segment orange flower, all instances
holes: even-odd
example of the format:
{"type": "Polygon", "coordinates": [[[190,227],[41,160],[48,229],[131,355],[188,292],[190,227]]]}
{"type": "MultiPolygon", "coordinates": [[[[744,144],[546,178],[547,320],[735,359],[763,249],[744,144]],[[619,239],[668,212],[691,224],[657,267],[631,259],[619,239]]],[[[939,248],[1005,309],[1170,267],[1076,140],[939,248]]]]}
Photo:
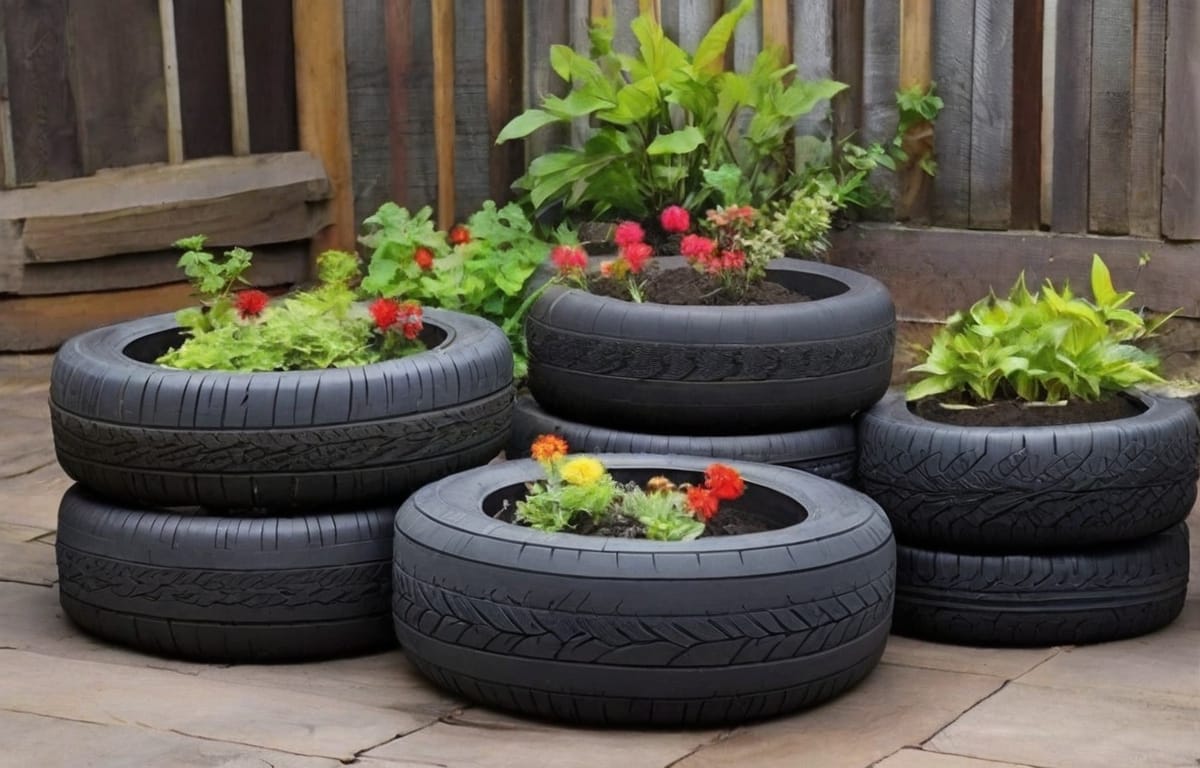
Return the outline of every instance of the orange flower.
{"type": "Polygon", "coordinates": [[[716,514],[719,504],[719,500],[708,488],[693,486],[687,489],[686,494],[687,504],[695,516],[702,521],[708,521],[716,514]]]}
{"type": "Polygon", "coordinates": [[[737,470],[727,465],[716,463],[709,465],[705,472],[705,486],[717,500],[731,500],[739,498],[745,491],[745,482],[737,470]]]}
{"type": "Polygon", "coordinates": [[[566,455],[568,451],[568,444],[561,436],[554,434],[543,434],[536,438],[531,447],[531,457],[540,462],[548,462],[566,455]]]}

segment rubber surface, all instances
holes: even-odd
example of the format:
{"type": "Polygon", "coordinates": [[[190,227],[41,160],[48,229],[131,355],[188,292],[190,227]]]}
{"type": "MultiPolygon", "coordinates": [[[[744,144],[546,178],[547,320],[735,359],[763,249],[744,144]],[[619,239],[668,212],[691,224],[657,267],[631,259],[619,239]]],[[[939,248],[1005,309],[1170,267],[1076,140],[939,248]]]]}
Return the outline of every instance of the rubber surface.
{"type": "MultiPolygon", "coordinates": [[[[816,299],[812,301],[768,306],[677,306],[627,302],[553,284],[533,305],[526,319],[530,391],[546,410],[581,423],[596,423],[630,431],[670,434],[747,434],[795,430],[843,419],[875,402],[888,388],[895,331],[895,313],[891,298],[881,283],[857,272],[814,262],[784,259],[771,262],[770,277],[816,299]]],[[[656,259],[665,269],[686,264],[680,256],[656,259]]]]}
{"type": "Polygon", "coordinates": [[[1067,554],[967,555],[898,546],[898,581],[894,628],[897,633],[944,642],[994,646],[1043,646],[1102,642],[1141,635],[1169,624],[1182,610],[1186,596],[1189,564],[1188,531],[1185,524],[1178,524],[1162,533],[1134,542],[1067,554]]]}
{"type": "Polygon", "coordinates": [[[693,455],[775,464],[805,471],[839,482],[848,483],[854,479],[857,454],[855,426],[848,420],[806,430],[752,435],[715,436],[660,435],[624,431],[580,423],[554,416],[541,408],[531,395],[518,396],[514,411],[512,439],[505,453],[509,458],[528,457],[532,442],[539,434],[554,433],[563,436],[574,452],[647,453],[693,455]]]}
{"type": "Polygon", "coordinates": [[[88,633],[149,653],[207,661],[236,662],[290,661],[358,654],[394,645],[389,608],[393,508],[281,518],[197,517],[126,507],[102,501],[77,485],[65,493],[60,509],[56,544],[61,605],[69,618],[88,633]]]}
{"type": "Polygon", "coordinates": [[[427,481],[491,460],[506,444],[511,426],[512,360],[506,337],[493,325],[476,317],[430,309],[425,322],[446,332],[444,342],[425,353],[363,367],[315,371],[242,373],[180,371],[136,360],[125,353],[175,329],[173,315],[161,315],[99,329],[70,339],[56,355],[51,376],[51,415],[58,461],[72,478],[109,497],[144,505],[284,509],[368,504],[400,499],[427,481]]]}
{"type": "MultiPolygon", "coordinates": [[[[885,516],[870,499],[836,483],[785,468],[759,464],[737,464],[753,493],[773,498],[790,510],[794,499],[809,513],[802,522],[770,532],[669,543],[545,533],[495,520],[483,513],[483,500],[542,475],[533,460],[518,460],[472,470],[427,486],[407,500],[396,517],[393,607],[396,631],[409,659],[428,677],[449,690],[485,704],[547,718],[594,724],[691,725],[727,723],[779,714],[831,698],[864,678],[881,657],[889,628],[894,584],[894,542],[885,516]]],[[[705,458],[600,454],[609,469],[700,473],[710,461],[705,458]]]]}
{"type": "Polygon", "coordinates": [[[927,421],[910,412],[900,392],[892,392],[860,419],[859,486],[887,511],[900,542],[914,546],[961,552],[1019,552],[1082,548],[1155,534],[1185,519],[1196,499],[1199,434],[1195,411],[1184,401],[1135,395],[1147,408],[1138,416],[1108,422],[1037,428],[960,427],[927,421]]]}

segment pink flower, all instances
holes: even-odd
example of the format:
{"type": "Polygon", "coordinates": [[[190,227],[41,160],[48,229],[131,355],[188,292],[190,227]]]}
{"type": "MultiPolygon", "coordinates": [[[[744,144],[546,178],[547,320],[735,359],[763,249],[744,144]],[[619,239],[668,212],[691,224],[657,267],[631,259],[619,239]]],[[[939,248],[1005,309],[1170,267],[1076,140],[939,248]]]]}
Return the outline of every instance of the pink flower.
{"type": "Polygon", "coordinates": [[[740,270],[745,268],[745,254],[740,251],[723,251],[721,257],[720,268],[724,270],[740,270]]]}
{"type": "Polygon", "coordinates": [[[606,260],[600,263],[600,272],[601,276],[607,278],[612,277],[614,262],[613,260],[606,260]]]}
{"type": "Polygon", "coordinates": [[[619,224],[616,228],[614,235],[614,240],[618,247],[623,248],[643,242],[645,235],[643,228],[637,222],[631,221],[626,221],[619,224]]]}
{"type": "Polygon", "coordinates": [[[690,216],[686,209],[678,205],[674,205],[664,209],[660,216],[660,222],[664,231],[671,233],[682,233],[687,231],[690,227],[690,216]]]}
{"type": "Polygon", "coordinates": [[[714,240],[695,234],[683,236],[680,246],[680,250],[683,256],[690,261],[702,260],[710,256],[715,252],[717,245],[714,240]]]}
{"type": "Polygon", "coordinates": [[[557,268],[561,276],[584,270],[587,266],[587,254],[582,248],[564,245],[559,245],[551,250],[551,259],[557,268]]]}
{"type": "Polygon", "coordinates": [[[636,274],[640,274],[649,260],[654,254],[653,248],[649,245],[641,242],[636,242],[627,246],[622,249],[621,254],[627,264],[631,273],[636,274]]]}

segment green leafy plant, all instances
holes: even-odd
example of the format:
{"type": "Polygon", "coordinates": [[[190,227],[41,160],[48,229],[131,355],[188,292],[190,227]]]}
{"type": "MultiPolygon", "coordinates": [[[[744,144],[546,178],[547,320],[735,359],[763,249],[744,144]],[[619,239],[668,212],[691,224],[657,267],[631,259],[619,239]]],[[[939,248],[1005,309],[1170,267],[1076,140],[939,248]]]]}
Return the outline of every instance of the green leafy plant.
{"type": "Polygon", "coordinates": [[[829,195],[821,194],[819,190],[807,188],[792,192],[784,205],[776,209],[768,228],[777,238],[787,253],[799,256],[821,256],[829,246],[827,235],[832,225],[832,219],[836,206],[829,195]]]}
{"type": "Polygon", "coordinates": [[[738,22],[753,10],[753,0],[744,0],[714,23],[690,55],[670,40],[651,15],[642,14],[630,24],[638,49],[631,56],[614,51],[610,21],[592,28],[590,57],[581,56],[565,45],[551,47],[551,68],[572,87],[565,97],[549,96],[511,121],[499,134],[498,142],[522,138],[547,125],[587,119],[595,128],[583,147],[558,149],[536,158],[516,186],[528,191],[535,209],[561,202],[566,212],[595,217],[643,219],[673,203],[689,209],[705,209],[719,203],[761,205],[787,187],[793,168],[790,133],[797,119],[847,87],[835,81],[792,78],[796,67],[784,63],[782,52],[774,47],[761,52],[747,72],[724,71],[724,55],[738,22]]]}
{"type": "Polygon", "coordinates": [[[1124,307],[1134,294],[1115,290],[1106,264],[1097,255],[1093,257],[1091,273],[1092,301],[1074,295],[1066,284],[1059,290],[1048,279],[1037,295],[1029,291],[1022,274],[1006,299],[991,295],[975,303],[968,311],[955,314],[935,337],[925,361],[909,370],[926,375],[907,390],[909,400],[948,393],[968,405],[1006,398],[1038,402],[1059,402],[1071,399],[1091,400],[1142,383],[1160,381],[1157,357],[1131,343],[1151,336],[1171,315],[1146,324],[1142,316],[1124,307]]]}
{"type": "MultiPolygon", "coordinates": [[[[550,244],[539,238],[520,206],[511,203],[499,209],[490,200],[464,224],[454,228],[449,235],[435,229],[428,206],[413,214],[390,201],[363,222],[366,232],[359,240],[372,250],[368,271],[361,288],[367,295],[402,295],[426,305],[476,314],[501,326],[513,345],[517,378],[525,376],[525,360],[522,318],[535,296],[526,290],[531,278],[550,252],[550,244]]],[[[559,237],[567,241],[572,237],[566,230],[560,230],[559,237]]]]}
{"type": "Polygon", "coordinates": [[[318,258],[318,286],[275,300],[259,290],[232,291],[252,261],[251,252],[235,247],[223,261],[202,250],[203,235],[177,242],[185,251],[178,264],[191,277],[203,307],[183,309],[175,315],[185,337],[184,343],[162,355],[156,362],[179,369],[239,371],[307,370],[364,365],[421,351],[425,346],[417,339],[422,326],[420,306],[384,298],[367,307],[357,303],[354,284],[360,277],[359,257],[349,252],[327,251],[318,258]]]}
{"type": "Polygon", "coordinates": [[[897,92],[898,120],[897,132],[891,144],[891,154],[898,164],[914,164],[929,176],[935,176],[937,168],[932,145],[933,123],[945,103],[936,93],[936,83],[930,83],[928,88],[918,84],[897,92]]]}

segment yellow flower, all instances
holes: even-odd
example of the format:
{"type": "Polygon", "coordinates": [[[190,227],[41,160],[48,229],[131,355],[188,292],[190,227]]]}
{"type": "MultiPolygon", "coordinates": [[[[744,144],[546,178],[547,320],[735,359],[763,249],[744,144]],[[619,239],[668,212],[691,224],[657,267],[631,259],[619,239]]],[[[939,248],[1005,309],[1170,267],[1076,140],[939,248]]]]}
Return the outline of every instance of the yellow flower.
{"type": "Polygon", "coordinates": [[[578,457],[564,463],[560,471],[562,479],[569,484],[579,486],[589,486],[594,484],[604,476],[605,468],[599,460],[589,457],[578,457]]]}

